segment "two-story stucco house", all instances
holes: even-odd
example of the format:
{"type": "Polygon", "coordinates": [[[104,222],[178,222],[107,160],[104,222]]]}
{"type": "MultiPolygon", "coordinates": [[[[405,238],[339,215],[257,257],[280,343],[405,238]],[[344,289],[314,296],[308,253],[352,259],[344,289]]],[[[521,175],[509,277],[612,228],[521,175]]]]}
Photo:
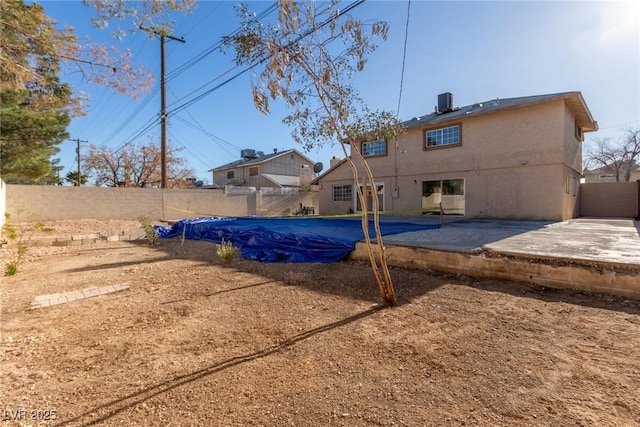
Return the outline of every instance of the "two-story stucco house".
{"type": "Polygon", "coordinates": [[[241,151],[241,159],[210,170],[215,185],[222,186],[229,185],[254,187],[259,190],[264,187],[275,187],[279,188],[304,186],[304,179],[308,178],[307,186],[313,177],[313,161],[296,150],[292,149],[280,152],[276,151],[268,154],[254,150],[246,149],[241,151]]]}
{"type": "MultiPolygon", "coordinates": [[[[565,220],[578,215],[578,195],[581,172],[583,135],[598,128],[580,92],[561,93],[505,99],[496,99],[456,108],[451,93],[439,94],[437,111],[403,122],[407,132],[396,143],[383,140],[351,143],[350,150],[359,150],[366,157],[375,178],[374,188],[367,188],[368,198],[378,196],[380,209],[388,214],[417,215],[443,210],[445,214],[461,215],[471,218],[489,218],[551,220],[565,220]]],[[[321,215],[361,210],[354,189],[350,167],[345,160],[332,167],[317,179],[319,186],[319,208],[321,215]]]]}

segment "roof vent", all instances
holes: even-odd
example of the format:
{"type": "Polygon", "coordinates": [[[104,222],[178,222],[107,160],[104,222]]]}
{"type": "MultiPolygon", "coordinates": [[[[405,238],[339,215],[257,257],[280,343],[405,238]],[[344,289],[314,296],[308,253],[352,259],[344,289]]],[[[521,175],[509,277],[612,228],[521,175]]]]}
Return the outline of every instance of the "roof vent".
{"type": "Polygon", "coordinates": [[[445,113],[453,111],[453,94],[449,92],[446,92],[438,95],[438,107],[437,109],[439,113],[445,113]]]}

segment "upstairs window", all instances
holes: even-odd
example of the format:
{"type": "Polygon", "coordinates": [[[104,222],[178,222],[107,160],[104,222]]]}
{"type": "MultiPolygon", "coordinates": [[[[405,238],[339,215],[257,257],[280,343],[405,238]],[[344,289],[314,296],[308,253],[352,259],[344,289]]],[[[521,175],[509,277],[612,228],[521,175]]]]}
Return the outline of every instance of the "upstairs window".
{"type": "Polygon", "coordinates": [[[362,143],[361,148],[361,152],[364,157],[373,156],[382,156],[387,154],[387,141],[383,139],[378,140],[367,142],[362,143]]]}
{"type": "Polygon", "coordinates": [[[231,170],[232,171],[227,171],[227,179],[234,179],[235,177],[235,171],[231,170]]]}
{"type": "Polygon", "coordinates": [[[447,127],[425,131],[425,148],[440,147],[444,146],[457,145],[461,145],[461,134],[460,125],[456,125],[447,127]]]}

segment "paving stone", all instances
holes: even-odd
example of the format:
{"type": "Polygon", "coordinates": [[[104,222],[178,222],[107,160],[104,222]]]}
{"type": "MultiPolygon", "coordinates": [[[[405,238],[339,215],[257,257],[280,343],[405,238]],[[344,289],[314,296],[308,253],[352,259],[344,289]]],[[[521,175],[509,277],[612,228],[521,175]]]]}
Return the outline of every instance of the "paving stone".
{"type": "Polygon", "coordinates": [[[37,309],[65,303],[99,296],[127,289],[130,287],[128,283],[119,283],[121,284],[110,285],[99,287],[92,287],[77,291],[37,296],[31,304],[31,309],[37,309]]]}
{"type": "Polygon", "coordinates": [[[85,299],[85,296],[81,293],[74,293],[66,295],[67,301],[68,302],[70,302],[78,300],[85,299]]]}
{"type": "Polygon", "coordinates": [[[56,305],[66,303],[68,302],[66,297],[58,297],[60,298],[52,299],[48,300],[50,306],[51,305],[56,305]]]}
{"type": "Polygon", "coordinates": [[[48,300],[43,300],[36,303],[32,303],[32,308],[41,308],[50,306],[50,301],[48,300]]]}
{"type": "Polygon", "coordinates": [[[88,288],[90,289],[86,289],[82,290],[82,294],[86,297],[84,298],[88,298],[100,295],[99,291],[97,289],[93,288],[88,288]]]}
{"type": "Polygon", "coordinates": [[[42,246],[44,247],[49,246],[53,246],[54,242],[58,239],[53,237],[51,238],[43,238],[33,242],[32,243],[33,246],[42,246]]]}
{"type": "Polygon", "coordinates": [[[61,296],[60,292],[55,294],[42,295],[35,297],[35,301],[49,300],[52,299],[60,298],[61,296]]]}
{"type": "Polygon", "coordinates": [[[93,239],[97,239],[101,236],[98,234],[84,234],[82,235],[74,235],[72,236],[72,240],[78,240],[93,239]]]}

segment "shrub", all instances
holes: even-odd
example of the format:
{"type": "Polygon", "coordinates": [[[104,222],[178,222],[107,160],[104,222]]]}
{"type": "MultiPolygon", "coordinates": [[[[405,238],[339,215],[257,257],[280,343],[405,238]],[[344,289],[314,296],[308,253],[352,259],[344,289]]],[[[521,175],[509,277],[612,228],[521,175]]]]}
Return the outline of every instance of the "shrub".
{"type": "Polygon", "coordinates": [[[140,217],[138,220],[140,223],[143,230],[144,234],[150,245],[157,245],[159,242],[159,238],[157,233],[150,218],[146,217],[140,217]]]}
{"type": "Polygon", "coordinates": [[[223,238],[220,244],[216,244],[216,252],[219,257],[226,263],[230,263],[233,259],[239,253],[239,249],[233,245],[232,241],[227,241],[223,238]]]}
{"type": "Polygon", "coordinates": [[[10,249],[10,260],[4,264],[4,276],[11,276],[17,274],[21,263],[28,251],[28,247],[33,235],[36,231],[45,232],[51,231],[50,229],[46,229],[43,223],[39,222],[30,227],[26,225],[18,223],[16,226],[11,220],[11,215],[5,212],[5,223],[3,226],[3,235],[9,240],[15,242],[15,247],[10,249]]]}

